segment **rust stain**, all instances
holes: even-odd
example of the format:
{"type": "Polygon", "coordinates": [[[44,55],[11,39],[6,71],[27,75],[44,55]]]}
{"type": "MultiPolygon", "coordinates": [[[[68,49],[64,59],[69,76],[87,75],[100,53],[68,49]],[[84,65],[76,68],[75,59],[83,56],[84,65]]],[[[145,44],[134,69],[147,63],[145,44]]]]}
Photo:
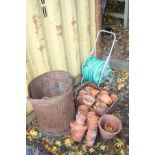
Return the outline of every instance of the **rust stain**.
{"type": "Polygon", "coordinates": [[[72,22],[73,30],[75,33],[77,30],[77,23],[74,19],[72,22]]]}
{"type": "Polygon", "coordinates": [[[58,25],[57,27],[56,25],[57,33],[58,35],[62,35],[62,25],[58,25]]]}
{"type": "Polygon", "coordinates": [[[75,19],[73,22],[72,20],[72,22],[73,27],[76,23],[75,19]]]}
{"type": "Polygon", "coordinates": [[[42,45],[41,45],[39,48],[40,52],[41,51],[46,47],[42,45]]]}
{"type": "Polygon", "coordinates": [[[39,31],[40,26],[41,27],[40,17],[36,15],[35,14],[32,18],[35,25],[36,31],[37,34],[39,31]]]}

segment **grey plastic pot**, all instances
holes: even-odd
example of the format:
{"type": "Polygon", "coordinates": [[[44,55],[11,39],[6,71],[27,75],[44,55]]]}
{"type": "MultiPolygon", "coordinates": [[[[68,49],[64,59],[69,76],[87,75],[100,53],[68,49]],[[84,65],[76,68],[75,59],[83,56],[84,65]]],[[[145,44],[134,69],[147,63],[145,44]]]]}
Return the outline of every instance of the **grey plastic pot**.
{"type": "Polygon", "coordinates": [[[106,115],[102,115],[99,120],[98,122],[100,133],[101,136],[104,141],[110,140],[116,136],[122,129],[122,124],[121,120],[117,117],[113,115],[109,114],[104,114],[106,115]],[[113,127],[114,131],[115,132],[110,132],[106,131],[104,127],[107,122],[109,124],[113,127]]]}

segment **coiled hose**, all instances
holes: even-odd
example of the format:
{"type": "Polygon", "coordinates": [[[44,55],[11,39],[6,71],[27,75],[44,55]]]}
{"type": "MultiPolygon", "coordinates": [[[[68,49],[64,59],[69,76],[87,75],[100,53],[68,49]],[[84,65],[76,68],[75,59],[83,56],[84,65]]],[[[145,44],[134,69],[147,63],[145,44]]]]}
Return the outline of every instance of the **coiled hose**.
{"type": "Polygon", "coordinates": [[[106,61],[97,59],[95,56],[91,55],[92,56],[89,56],[85,62],[82,67],[82,72],[83,80],[86,81],[90,81],[96,84],[99,84],[105,81],[106,77],[108,77],[110,75],[111,71],[110,65],[109,62],[106,66],[106,68],[103,76],[100,80],[101,73],[103,69],[103,65],[104,66],[106,61]]]}

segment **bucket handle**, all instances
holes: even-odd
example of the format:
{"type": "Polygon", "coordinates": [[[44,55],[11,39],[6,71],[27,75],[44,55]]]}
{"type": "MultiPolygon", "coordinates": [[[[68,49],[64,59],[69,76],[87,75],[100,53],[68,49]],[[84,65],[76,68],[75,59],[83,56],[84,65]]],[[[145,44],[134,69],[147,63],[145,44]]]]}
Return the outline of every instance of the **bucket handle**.
{"type": "MultiPolygon", "coordinates": [[[[110,59],[114,45],[116,38],[116,36],[114,32],[106,31],[108,30],[101,29],[97,34],[97,35],[94,46],[91,51],[88,57],[92,56],[96,50],[96,45],[100,34],[103,33],[107,33],[113,35],[113,39],[112,46],[111,46],[109,54],[105,62],[105,66],[104,64],[102,71],[101,72],[100,78],[98,84],[99,87],[100,83],[100,82],[102,78],[103,77],[106,70],[106,68],[110,60],[110,59]]],[[[82,77],[81,84],[81,86],[84,79],[82,77]]]]}

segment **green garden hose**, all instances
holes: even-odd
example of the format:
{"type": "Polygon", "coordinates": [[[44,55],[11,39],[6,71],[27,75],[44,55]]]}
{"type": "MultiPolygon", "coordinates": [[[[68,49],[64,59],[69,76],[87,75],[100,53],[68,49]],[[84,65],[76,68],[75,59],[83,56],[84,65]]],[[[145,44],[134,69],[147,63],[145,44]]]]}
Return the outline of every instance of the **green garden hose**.
{"type": "Polygon", "coordinates": [[[87,81],[92,82],[99,85],[105,81],[106,77],[109,77],[111,72],[111,68],[109,63],[112,51],[116,37],[114,33],[112,32],[111,32],[104,30],[100,30],[97,35],[96,42],[95,40],[95,45],[92,50],[90,54],[83,65],[82,66],[82,74],[83,78],[82,81],[87,81]],[[96,57],[92,55],[96,49],[96,45],[99,35],[101,32],[105,32],[113,35],[114,37],[114,39],[108,56],[106,60],[100,60],[96,58],[96,57]]]}

